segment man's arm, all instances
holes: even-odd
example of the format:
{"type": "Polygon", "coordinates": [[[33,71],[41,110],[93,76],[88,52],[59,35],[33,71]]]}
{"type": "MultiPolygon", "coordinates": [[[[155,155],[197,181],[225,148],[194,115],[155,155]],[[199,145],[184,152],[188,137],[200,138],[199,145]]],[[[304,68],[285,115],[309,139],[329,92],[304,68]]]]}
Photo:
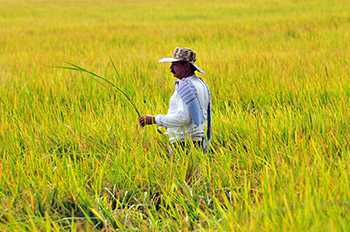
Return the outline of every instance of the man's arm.
{"type": "Polygon", "coordinates": [[[189,114],[188,108],[182,100],[180,96],[176,96],[177,106],[177,108],[175,112],[169,113],[165,115],[159,114],[155,116],[155,122],[158,126],[167,127],[165,128],[172,127],[179,127],[184,126],[190,123],[191,121],[190,112],[189,114]]]}

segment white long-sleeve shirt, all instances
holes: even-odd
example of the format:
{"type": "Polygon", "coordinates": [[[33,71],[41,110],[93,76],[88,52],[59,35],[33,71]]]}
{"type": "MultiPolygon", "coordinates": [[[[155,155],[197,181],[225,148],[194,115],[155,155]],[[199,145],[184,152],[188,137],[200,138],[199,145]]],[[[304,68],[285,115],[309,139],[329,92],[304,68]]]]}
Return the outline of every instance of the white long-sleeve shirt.
{"type": "MultiPolygon", "coordinates": [[[[170,143],[177,141],[183,141],[187,138],[191,138],[193,140],[200,140],[204,138],[204,122],[198,126],[193,123],[187,106],[183,101],[180,96],[175,89],[173,94],[170,99],[169,108],[167,114],[165,115],[160,114],[156,115],[155,119],[156,125],[167,128],[167,134],[169,138],[170,143]]],[[[193,75],[194,76],[187,77],[186,80],[190,79],[196,89],[198,98],[203,115],[205,120],[207,120],[207,109],[210,99],[209,93],[207,88],[205,84],[197,76],[193,75]]],[[[176,82],[180,82],[184,80],[179,80],[176,82]]]]}

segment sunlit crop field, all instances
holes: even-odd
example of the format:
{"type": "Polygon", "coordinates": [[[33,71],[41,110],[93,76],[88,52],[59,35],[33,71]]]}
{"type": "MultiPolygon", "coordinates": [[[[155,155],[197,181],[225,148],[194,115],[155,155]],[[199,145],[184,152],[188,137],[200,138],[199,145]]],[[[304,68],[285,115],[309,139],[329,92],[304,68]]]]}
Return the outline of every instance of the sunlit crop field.
{"type": "Polygon", "coordinates": [[[25,0],[0,0],[0,231],[101,230],[148,230],[177,231],[181,230],[292,231],[350,231],[350,2],[346,0],[275,1],[259,0],[236,1],[212,0],[173,1],[131,0],[69,1],[25,0]],[[158,64],[159,57],[170,56],[176,46],[191,47],[197,52],[198,64],[208,73],[202,76],[210,86],[213,97],[213,138],[211,152],[207,154],[194,150],[169,156],[165,148],[167,137],[158,133],[155,126],[142,128],[138,124],[138,116],[120,94],[98,83],[85,74],[54,68],[68,62],[80,65],[104,76],[128,93],[142,114],[166,113],[169,99],[174,89],[174,80],[167,64],[158,64]],[[115,63],[117,74],[113,68],[111,58],[115,63]]]}

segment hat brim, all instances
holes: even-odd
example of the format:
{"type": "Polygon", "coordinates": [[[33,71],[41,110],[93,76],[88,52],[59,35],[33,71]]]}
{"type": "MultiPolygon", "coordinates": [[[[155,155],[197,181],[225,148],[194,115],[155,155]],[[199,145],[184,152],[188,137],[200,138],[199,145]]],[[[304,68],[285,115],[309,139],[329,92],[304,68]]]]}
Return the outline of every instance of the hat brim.
{"type": "Polygon", "coordinates": [[[177,59],[170,57],[164,57],[160,59],[159,62],[160,63],[169,63],[174,62],[181,61],[181,59],[177,59]]]}
{"type": "MultiPolygon", "coordinates": [[[[170,57],[164,57],[160,59],[159,62],[160,63],[169,63],[174,62],[181,61],[181,59],[177,59],[170,57]]],[[[205,74],[205,71],[198,66],[193,63],[194,62],[188,62],[191,64],[196,68],[196,71],[197,69],[200,73],[205,74]]]]}
{"type": "Polygon", "coordinates": [[[205,74],[205,71],[198,66],[191,62],[190,62],[200,73],[205,74]]]}

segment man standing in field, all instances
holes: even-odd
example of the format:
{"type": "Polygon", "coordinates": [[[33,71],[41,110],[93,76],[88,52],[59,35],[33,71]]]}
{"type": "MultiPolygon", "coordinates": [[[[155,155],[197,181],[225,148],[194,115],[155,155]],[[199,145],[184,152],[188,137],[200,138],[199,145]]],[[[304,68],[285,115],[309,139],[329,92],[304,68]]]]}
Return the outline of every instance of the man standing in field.
{"type": "Polygon", "coordinates": [[[167,62],[171,63],[170,70],[173,75],[177,80],[175,83],[175,90],[170,99],[169,109],[167,114],[149,115],[145,115],[139,118],[139,122],[141,126],[156,124],[167,129],[167,133],[170,143],[175,147],[183,149],[189,145],[193,144],[195,147],[200,148],[206,151],[211,138],[211,98],[209,89],[207,85],[202,79],[195,75],[195,71],[199,71],[200,73],[204,74],[203,70],[194,64],[196,60],[196,53],[192,50],[188,48],[176,48],[173,54],[173,57],[164,57],[158,61],[162,63],[167,62]],[[204,123],[207,120],[207,132],[205,136],[204,123]]]}

